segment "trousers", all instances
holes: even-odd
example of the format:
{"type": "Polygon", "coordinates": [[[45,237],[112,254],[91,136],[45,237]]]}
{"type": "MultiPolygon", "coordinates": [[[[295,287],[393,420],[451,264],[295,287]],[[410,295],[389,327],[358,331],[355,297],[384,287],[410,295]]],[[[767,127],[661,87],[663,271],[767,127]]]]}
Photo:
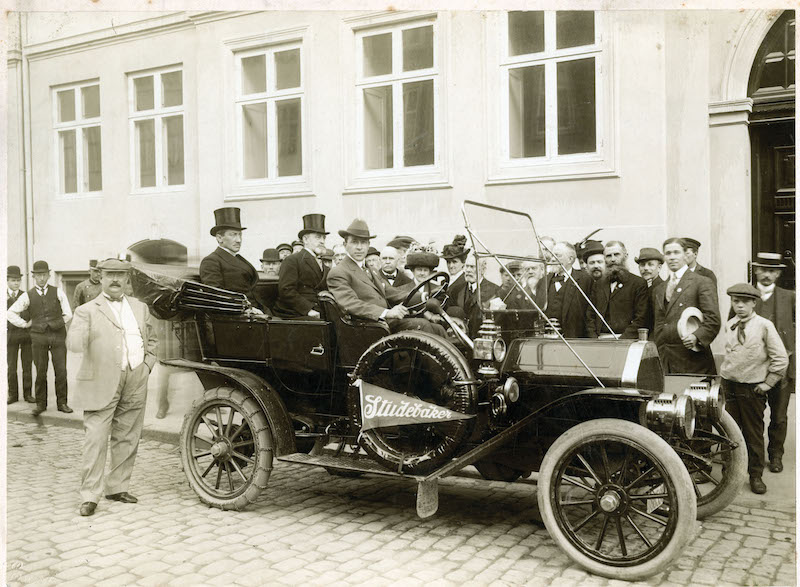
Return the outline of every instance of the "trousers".
{"type": "Polygon", "coordinates": [[[19,387],[18,364],[21,358],[23,394],[26,398],[31,395],[32,389],[32,349],[30,340],[26,337],[25,339],[21,340],[16,337],[9,336],[7,340],[7,364],[8,400],[17,400],[19,396],[19,387]]]}
{"type": "Polygon", "coordinates": [[[132,370],[128,368],[122,372],[119,383],[114,396],[108,405],[98,410],[84,411],[84,427],[85,435],[82,459],[82,477],[80,493],[83,502],[89,501],[97,503],[103,492],[103,478],[110,436],[110,467],[105,483],[105,495],[126,492],[129,486],[143,426],[149,371],[147,364],[143,363],[132,370]]]}
{"type": "Polygon", "coordinates": [[[734,382],[726,379],[722,379],[722,385],[725,395],[726,409],[740,427],[747,447],[748,461],[748,472],[751,477],[758,477],[762,475],[765,463],[764,422],[764,412],[766,405],[766,394],[759,393],[755,388],[755,384],[734,382]]]}
{"type": "Polygon", "coordinates": [[[770,460],[774,458],[782,458],[784,451],[784,445],[787,433],[787,426],[788,418],[787,414],[791,391],[791,384],[789,378],[786,377],[777,385],[769,390],[767,397],[770,410],[770,422],[768,428],[768,438],[769,442],[767,452],[770,460]]]}
{"type": "Polygon", "coordinates": [[[31,332],[31,344],[34,363],[36,367],[35,396],[37,406],[43,408],[47,407],[47,375],[49,359],[51,357],[55,376],[55,386],[57,405],[67,405],[67,385],[66,354],[66,327],[55,330],[49,329],[42,333],[31,332]]]}

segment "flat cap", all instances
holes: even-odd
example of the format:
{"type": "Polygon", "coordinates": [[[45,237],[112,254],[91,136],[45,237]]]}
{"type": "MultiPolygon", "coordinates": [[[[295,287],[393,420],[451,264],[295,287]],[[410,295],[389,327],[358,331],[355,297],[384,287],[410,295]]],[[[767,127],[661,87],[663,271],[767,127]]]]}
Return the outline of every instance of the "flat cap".
{"type": "Polygon", "coordinates": [[[280,243],[276,248],[276,250],[280,252],[282,250],[287,250],[292,253],[293,246],[287,243],[280,243]]]}
{"type": "Polygon", "coordinates": [[[637,264],[651,260],[656,260],[662,263],[664,262],[664,258],[662,253],[658,249],[649,247],[645,247],[640,250],[639,256],[634,259],[637,264]]]}
{"type": "Polygon", "coordinates": [[[690,237],[682,237],[681,239],[686,247],[692,248],[696,250],[700,248],[701,244],[698,240],[690,237]]]}
{"type": "Polygon", "coordinates": [[[128,271],[131,267],[131,263],[125,260],[121,260],[116,258],[111,258],[98,262],[97,268],[101,270],[112,271],[128,271]]]}
{"type": "Polygon", "coordinates": [[[755,287],[747,283],[738,283],[728,288],[726,292],[729,296],[748,297],[746,298],[761,299],[761,292],[755,287]]]}

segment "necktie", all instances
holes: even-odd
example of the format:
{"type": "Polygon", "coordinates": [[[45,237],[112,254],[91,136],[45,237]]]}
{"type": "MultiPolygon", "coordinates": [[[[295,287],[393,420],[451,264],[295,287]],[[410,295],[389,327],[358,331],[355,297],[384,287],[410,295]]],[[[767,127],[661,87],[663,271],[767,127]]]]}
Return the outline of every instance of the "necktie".
{"type": "Polygon", "coordinates": [[[671,273],[669,281],[667,285],[666,294],[666,301],[669,302],[671,301],[676,288],[678,283],[677,274],[673,272],[671,273]]]}
{"type": "Polygon", "coordinates": [[[648,288],[652,286],[653,281],[652,277],[651,279],[647,279],[647,284],[648,288]]]}
{"type": "Polygon", "coordinates": [[[731,330],[737,330],[737,339],[740,344],[744,344],[746,339],[745,326],[746,326],[745,322],[740,320],[739,322],[731,326],[731,330]]]}
{"type": "Polygon", "coordinates": [[[323,263],[321,258],[317,257],[316,256],[316,260],[320,270],[323,270],[323,263]]]}
{"type": "Polygon", "coordinates": [[[564,274],[560,274],[559,272],[554,278],[555,282],[557,283],[561,283],[563,284],[565,280],[565,278],[564,274]]]}

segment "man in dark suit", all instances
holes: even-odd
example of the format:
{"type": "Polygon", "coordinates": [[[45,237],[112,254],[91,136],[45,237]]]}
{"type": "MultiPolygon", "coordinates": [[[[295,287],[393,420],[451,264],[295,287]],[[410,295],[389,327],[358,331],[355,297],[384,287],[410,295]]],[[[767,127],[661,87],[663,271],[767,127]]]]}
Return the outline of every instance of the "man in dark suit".
{"type": "Polygon", "coordinates": [[[663,255],[658,249],[646,247],[641,249],[639,255],[635,260],[639,268],[640,275],[647,283],[650,305],[650,312],[646,327],[649,331],[649,338],[652,339],[654,322],[654,309],[655,305],[652,296],[654,288],[664,281],[660,276],[660,271],[664,261],[663,255]]]}
{"type": "Polygon", "coordinates": [[[604,254],[604,245],[599,241],[589,240],[583,243],[582,249],[578,251],[582,269],[588,273],[595,283],[605,274],[606,268],[606,264],[604,254]]]}
{"type": "Polygon", "coordinates": [[[586,319],[586,310],[588,303],[584,293],[588,296],[592,286],[592,278],[582,270],[572,268],[576,258],[576,251],[572,244],[565,242],[558,242],[553,248],[553,252],[560,265],[555,273],[551,275],[548,285],[548,306],[546,312],[548,318],[557,320],[560,326],[562,334],[565,338],[578,338],[587,336],[586,319]]]}
{"type": "MultiPolygon", "coordinates": [[[[7,321],[7,356],[8,404],[15,403],[19,397],[19,383],[17,371],[18,365],[21,359],[23,390],[24,400],[29,403],[36,403],[32,393],[32,356],[30,332],[7,321]]],[[[22,277],[21,269],[17,266],[8,266],[7,271],[7,309],[11,307],[23,293],[20,289],[22,277]]]]}
{"type": "Polygon", "coordinates": [[[691,271],[708,278],[714,283],[715,290],[717,286],[717,277],[713,271],[697,263],[697,259],[701,243],[695,239],[688,237],[683,237],[682,240],[683,240],[686,252],[686,264],[691,271]]]}
{"type": "Polygon", "coordinates": [[[303,245],[303,249],[288,256],[282,261],[279,278],[279,296],[274,308],[276,316],[288,318],[297,317],[320,318],[320,310],[318,293],[326,288],[326,279],[328,271],[320,257],[325,251],[325,238],[328,233],[324,226],[325,216],[321,214],[308,214],[303,217],[304,228],[297,234],[303,245]]]}
{"type": "MultiPolygon", "coordinates": [[[[604,248],[606,274],[595,282],[590,298],[594,305],[614,332],[621,339],[637,339],[639,328],[648,328],[651,310],[649,293],[645,280],[629,272],[626,267],[628,254],[625,245],[619,241],[609,241],[604,248]]],[[[609,333],[609,329],[592,308],[588,306],[586,314],[588,336],[593,337],[609,333]]]]}
{"type": "Polygon", "coordinates": [[[710,346],[720,329],[721,322],[716,287],[710,279],[689,270],[686,264],[685,247],[681,238],[669,238],[664,242],[663,249],[667,265],[670,271],[669,279],[655,287],[652,294],[654,307],[654,337],[665,373],[699,374],[710,375],[716,374],[716,368],[710,346]],[[679,334],[678,323],[684,311],[692,306],[702,312],[703,320],[696,332],[679,334]]]}
{"type": "MultiPolygon", "coordinates": [[[[484,277],[486,266],[486,261],[482,259],[479,269],[475,256],[470,254],[465,260],[464,271],[465,287],[461,288],[451,299],[451,305],[447,311],[452,315],[456,308],[461,308],[465,317],[470,338],[476,338],[483,320],[484,312],[488,309],[491,300],[498,297],[498,286],[484,277]]],[[[455,316],[460,316],[460,313],[456,312],[455,316]]],[[[448,296],[450,291],[448,287],[448,296]]]]}
{"type": "Polygon", "coordinates": [[[412,283],[413,279],[404,271],[397,267],[400,260],[400,255],[397,249],[388,245],[381,251],[381,269],[376,274],[389,285],[395,287],[400,287],[412,283]]]}
{"type": "Polygon", "coordinates": [[[254,288],[258,281],[258,272],[245,258],[238,254],[242,243],[242,231],[246,228],[241,226],[240,208],[228,207],[214,210],[216,224],[211,230],[211,235],[217,239],[218,248],[201,261],[199,270],[201,283],[245,294],[254,306],[259,306],[254,292],[254,288]]]}

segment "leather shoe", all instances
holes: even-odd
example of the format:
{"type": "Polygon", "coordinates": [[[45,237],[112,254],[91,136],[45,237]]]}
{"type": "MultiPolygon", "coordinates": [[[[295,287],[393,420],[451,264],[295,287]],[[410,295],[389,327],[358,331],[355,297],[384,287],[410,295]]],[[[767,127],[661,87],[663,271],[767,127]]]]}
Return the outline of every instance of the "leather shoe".
{"type": "Polygon", "coordinates": [[[7,403],[9,405],[17,402],[18,400],[18,398],[8,398],[7,403]]]}
{"type": "Polygon", "coordinates": [[[80,507],[80,516],[90,516],[94,514],[97,506],[98,505],[94,502],[87,501],[82,503],[80,507]]]}
{"type": "Polygon", "coordinates": [[[162,407],[158,409],[156,416],[157,419],[163,419],[165,418],[167,413],[167,409],[162,407]]]}
{"type": "Polygon", "coordinates": [[[121,492],[119,493],[111,494],[104,496],[109,500],[118,501],[124,503],[137,503],[138,499],[127,492],[121,492]]]}
{"type": "Polygon", "coordinates": [[[24,397],[24,401],[28,403],[36,403],[35,397],[32,395],[25,395],[24,397]]]}
{"type": "Polygon", "coordinates": [[[62,404],[57,407],[58,411],[66,413],[72,413],[74,409],[70,408],[67,404],[62,404]]]}
{"type": "Polygon", "coordinates": [[[39,416],[39,415],[45,411],[46,411],[46,407],[37,405],[31,412],[31,414],[35,417],[39,416]]]}
{"type": "Polygon", "coordinates": [[[769,470],[774,473],[779,473],[783,471],[783,465],[781,457],[775,457],[770,460],[769,466],[769,470]]]}
{"type": "Polygon", "coordinates": [[[767,492],[767,488],[765,484],[760,476],[756,477],[750,477],[750,484],[752,492],[756,494],[764,494],[767,492]]]}

